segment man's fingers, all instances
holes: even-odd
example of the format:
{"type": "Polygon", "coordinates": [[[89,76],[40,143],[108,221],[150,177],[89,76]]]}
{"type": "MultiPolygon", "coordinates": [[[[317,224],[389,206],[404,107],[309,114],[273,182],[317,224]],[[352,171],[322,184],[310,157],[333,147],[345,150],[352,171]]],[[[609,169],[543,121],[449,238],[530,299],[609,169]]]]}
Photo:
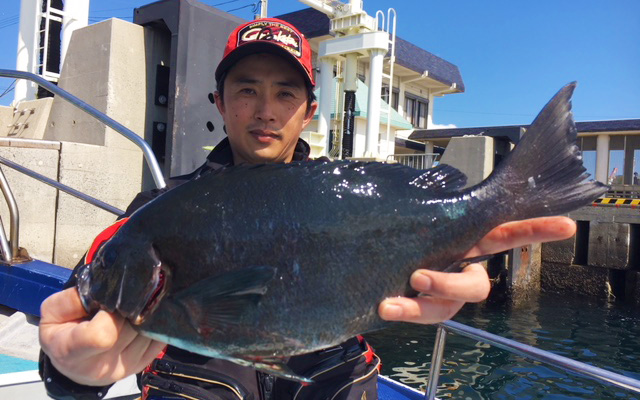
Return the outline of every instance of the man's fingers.
{"type": "Polygon", "coordinates": [[[476,302],[483,301],[488,296],[490,285],[485,269],[479,264],[471,264],[465,268],[463,272],[454,274],[425,270],[418,270],[411,276],[411,284],[414,289],[429,296],[423,297],[409,298],[401,297],[385,299],[379,307],[379,314],[382,319],[427,324],[438,323],[450,318],[467,302],[476,302]]]}
{"type": "Polygon", "coordinates": [[[384,300],[380,305],[378,311],[381,318],[391,321],[397,321],[410,322],[424,324],[432,324],[441,322],[450,318],[457,313],[464,304],[464,302],[431,297],[418,297],[414,298],[398,297],[384,300]]]}
{"type": "Polygon", "coordinates": [[[567,239],[574,235],[576,230],[576,225],[574,221],[566,217],[544,217],[511,222],[500,225],[491,231],[474,246],[465,256],[466,258],[498,253],[504,251],[514,248],[524,246],[532,243],[536,243],[567,239]]]}
{"type": "Polygon", "coordinates": [[[125,323],[124,318],[104,311],[99,311],[90,321],[86,321],[79,324],[72,330],[72,344],[70,352],[77,352],[78,356],[88,357],[105,352],[114,347],[117,343],[119,339],[121,331],[125,323]]]}
{"type": "Polygon", "coordinates": [[[42,324],[56,324],[79,320],[87,317],[88,315],[82,305],[76,288],[71,288],[55,293],[43,301],[41,308],[41,312],[42,318],[40,322],[42,324]]]}
{"type": "Polygon", "coordinates": [[[414,272],[411,277],[410,282],[411,286],[417,291],[437,298],[467,302],[479,302],[486,299],[490,290],[490,284],[487,273],[482,264],[469,264],[461,273],[448,273],[421,269],[414,272]]]}

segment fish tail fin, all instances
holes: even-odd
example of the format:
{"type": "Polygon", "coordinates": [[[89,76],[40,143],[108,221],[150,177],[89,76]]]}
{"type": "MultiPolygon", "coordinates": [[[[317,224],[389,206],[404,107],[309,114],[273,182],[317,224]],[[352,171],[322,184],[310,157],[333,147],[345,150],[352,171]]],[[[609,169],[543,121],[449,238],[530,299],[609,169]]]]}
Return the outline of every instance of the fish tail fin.
{"type": "Polygon", "coordinates": [[[524,134],[516,147],[494,171],[488,180],[504,188],[507,196],[515,196],[516,206],[512,211],[517,219],[564,214],[575,209],[589,204],[608,190],[608,186],[592,180],[587,180],[588,176],[582,162],[581,153],[576,145],[577,133],[571,110],[571,96],[576,86],[575,81],[564,87],[550,100],[524,134]]]}

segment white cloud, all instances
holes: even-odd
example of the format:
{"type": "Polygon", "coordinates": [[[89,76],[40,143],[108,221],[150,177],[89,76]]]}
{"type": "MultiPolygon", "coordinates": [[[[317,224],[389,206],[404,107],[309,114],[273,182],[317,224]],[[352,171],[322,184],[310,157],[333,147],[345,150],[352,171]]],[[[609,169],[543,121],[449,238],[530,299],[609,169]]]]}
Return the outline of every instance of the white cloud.
{"type": "Polygon", "coordinates": [[[456,128],[458,127],[454,124],[433,124],[428,128],[431,129],[451,129],[456,128]]]}

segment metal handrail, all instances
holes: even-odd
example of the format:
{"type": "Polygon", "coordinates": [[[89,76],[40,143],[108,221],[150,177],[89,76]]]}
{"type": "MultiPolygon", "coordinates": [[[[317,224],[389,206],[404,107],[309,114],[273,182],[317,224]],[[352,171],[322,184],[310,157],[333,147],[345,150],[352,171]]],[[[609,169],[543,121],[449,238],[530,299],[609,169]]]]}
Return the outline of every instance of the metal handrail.
{"type": "Polygon", "coordinates": [[[164,188],[166,185],[160,168],[149,144],[132,131],[85,102],[41,77],[35,74],[23,71],[0,69],[0,77],[7,77],[19,79],[24,79],[32,81],[58,96],[66,100],[75,106],[96,118],[128,139],[141,149],[153,177],[155,183],[158,188],[164,188]]]}
{"type": "Polygon", "coordinates": [[[448,331],[492,345],[512,353],[557,367],[565,371],[571,372],[638,393],[640,393],[640,381],[626,376],[584,363],[521,343],[475,328],[453,321],[445,321],[438,326],[432,361],[425,399],[434,400],[444,351],[445,337],[448,331]]]}
{"type": "Polygon", "coordinates": [[[0,156],[0,163],[5,165],[33,178],[51,186],[95,206],[118,216],[122,215],[124,211],[91,196],[83,193],[59,182],[38,173],[0,156]]]}
{"type": "Polygon", "coordinates": [[[4,226],[0,226],[2,233],[0,236],[0,246],[6,261],[10,262],[18,253],[19,245],[18,246],[19,228],[19,212],[16,200],[11,190],[8,182],[2,170],[0,170],[0,186],[9,210],[10,218],[10,238],[8,242],[5,234],[4,226]]]}

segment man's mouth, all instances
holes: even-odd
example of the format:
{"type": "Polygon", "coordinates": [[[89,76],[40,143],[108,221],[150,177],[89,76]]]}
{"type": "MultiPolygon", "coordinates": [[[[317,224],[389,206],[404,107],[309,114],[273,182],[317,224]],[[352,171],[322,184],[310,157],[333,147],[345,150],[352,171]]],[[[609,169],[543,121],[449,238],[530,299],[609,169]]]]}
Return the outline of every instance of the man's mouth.
{"type": "Polygon", "coordinates": [[[258,141],[262,143],[269,143],[276,140],[279,140],[280,136],[276,133],[273,131],[264,130],[260,129],[254,129],[249,131],[250,134],[258,141]]]}

